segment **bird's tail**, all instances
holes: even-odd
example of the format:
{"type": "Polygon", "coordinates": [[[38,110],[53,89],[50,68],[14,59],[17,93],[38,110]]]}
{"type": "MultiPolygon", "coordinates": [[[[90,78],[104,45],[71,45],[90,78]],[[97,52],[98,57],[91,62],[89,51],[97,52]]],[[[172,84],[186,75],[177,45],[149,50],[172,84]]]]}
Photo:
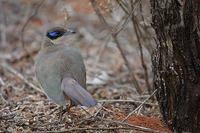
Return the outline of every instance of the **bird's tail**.
{"type": "Polygon", "coordinates": [[[62,81],[61,88],[63,91],[65,95],[66,95],[72,100],[73,104],[78,105],[89,107],[95,106],[97,103],[95,99],[94,100],[90,93],[83,88],[78,82],[71,77],[65,77],[62,81]]]}

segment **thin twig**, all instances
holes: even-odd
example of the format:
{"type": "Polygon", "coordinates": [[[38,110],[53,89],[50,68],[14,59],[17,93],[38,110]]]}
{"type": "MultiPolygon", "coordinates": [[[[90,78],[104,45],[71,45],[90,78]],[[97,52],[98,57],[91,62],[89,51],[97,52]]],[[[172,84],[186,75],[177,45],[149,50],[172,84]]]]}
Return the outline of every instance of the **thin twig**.
{"type": "MultiPolygon", "coordinates": [[[[131,124],[124,122],[113,120],[103,118],[98,116],[94,116],[93,118],[101,120],[107,122],[119,124],[119,126],[127,126],[125,127],[109,127],[105,128],[99,127],[98,129],[98,127],[82,128],[73,128],[61,131],[46,131],[49,133],[53,132],[58,133],[68,132],[77,131],[95,130],[135,130],[144,132],[153,133],[160,133],[160,131],[149,128],[144,127],[131,124]]],[[[83,121],[90,120],[90,122],[92,118],[91,117],[85,120],[83,121]]]]}
{"type": "MultiPolygon", "coordinates": [[[[116,121],[107,119],[102,119],[104,121],[110,122],[122,125],[128,126],[130,127],[109,127],[105,128],[107,127],[103,128],[99,127],[83,128],[72,128],[61,131],[45,131],[48,133],[62,133],[75,131],[79,131],[94,130],[135,130],[151,133],[160,133],[160,131],[151,129],[149,128],[144,127],[130,124],[121,122],[120,121],[116,121]]],[[[100,119],[102,118],[98,117],[100,119]]]]}
{"type": "Polygon", "coordinates": [[[116,1],[118,4],[127,15],[129,12],[126,6],[123,5],[121,0],[116,0],[116,1]]]}
{"type": "Polygon", "coordinates": [[[25,29],[31,20],[35,15],[37,15],[38,12],[40,8],[43,4],[45,1],[46,0],[41,0],[37,6],[36,7],[36,8],[29,18],[27,20],[23,26],[21,32],[21,40],[22,46],[26,53],[27,52],[29,54],[28,50],[25,48],[24,35],[24,33],[25,29]]]}
{"type": "Polygon", "coordinates": [[[93,116],[94,117],[96,117],[98,114],[103,108],[104,103],[102,103],[101,106],[93,116]]]}
{"type": "Polygon", "coordinates": [[[80,106],[80,107],[89,117],[93,117],[92,116],[84,107],[80,106]]]}
{"type": "MultiPolygon", "coordinates": [[[[128,126],[134,128],[134,130],[145,132],[152,133],[160,133],[160,131],[149,128],[136,125],[130,124],[126,122],[123,122],[116,120],[103,118],[99,116],[95,117],[96,120],[98,120],[98,119],[105,122],[114,123],[118,125],[119,126],[126,126],[127,127],[128,126]]],[[[87,120],[91,121],[91,118],[87,119],[87,120]]],[[[164,133],[163,131],[162,133],[164,133]]]]}
{"type": "Polygon", "coordinates": [[[2,24],[0,24],[1,34],[1,46],[0,44],[1,47],[5,47],[7,45],[7,41],[6,30],[6,26],[2,24]]]}
{"type": "Polygon", "coordinates": [[[148,77],[148,73],[146,65],[144,61],[143,52],[143,51],[140,38],[138,32],[136,28],[136,26],[134,22],[134,14],[129,12],[133,11],[136,6],[135,4],[138,2],[139,4],[140,0],[136,1],[133,3],[133,1],[131,0],[131,11],[130,11],[126,8],[124,7],[128,7],[128,5],[122,1],[117,0],[118,5],[119,5],[126,14],[133,14],[131,15],[132,21],[132,22],[136,35],[139,46],[141,58],[141,63],[144,70],[145,76],[145,80],[147,88],[149,93],[151,93],[151,88],[148,77]]]}
{"type": "Polygon", "coordinates": [[[25,52],[18,54],[20,53],[15,53],[10,55],[11,57],[12,58],[8,60],[13,63],[24,59],[25,58],[27,58],[31,55],[33,55],[37,53],[39,49],[34,49],[30,51],[28,52],[30,53],[25,52]]]}
{"type": "Polygon", "coordinates": [[[0,64],[2,67],[10,72],[15,75],[25,83],[31,87],[32,88],[39,92],[45,93],[42,91],[42,90],[30,82],[20,73],[15,70],[15,69],[5,62],[4,62],[0,64]]]}
{"type": "Polygon", "coordinates": [[[129,117],[139,109],[141,108],[139,107],[142,107],[153,95],[157,92],[157,88],[155,91],[154,89],[154,92],[147,98],[134,110],[125,117],[122,121],[122,122],[126,121],[129,117]]]}
{"type": "Polygon", "coordinates": [[[68,20],[70,19],[70,16],[67,10],[67,8],[64,8],[64,12],[63,10],[64,14],[64,27],[67,27],[68,20]]]}
{"type": "MultiPolygon", "coordinates": [[[[130,14],[126,13],[129,15],[126,16],[125,20],[121,25],[121,22],[120,22],[110,30],[108,34],[112,34],[116,35],[122,30],[123,30],[124,27],[128,22],[131,15],[131,12],[130,14]]],[[[98,63],[101,56],[105,47],[107,46],[108,42],[107,40],[106,42],[104,45],[102,45],[99,51],[99,55],[97,57],[93,66],[93,69],[96,70],[97,63],[98,63]]],[[[104,18],[101,19],[100,17],[100,20],[106,27],[107,25],[107,28],[109,28],[107,24],[106,26],[104,23],[107,23],[104,18]]],[[[106,35],[106,37],[109,37],[108,41],[109,39],[110,41],[110,36],[109,35],[106,35]]],[[[101,15],[99,12],[98,15],[101,15]]],[[[137,3],[137,2],[138,1],[134,2],[137,3]]],[[[121,6],[123,6],[122,4],[121,6]]]]}
{"type": "Polygon", "coordinates": [[[40,2],[36,7],[36,8],[32,14],[27,20],[23,26],[21,32],[21,39],[22,45],[24,48],[24,32],[26,27],[34,16],[37,15],[38,12],[40,8],[44,2],[46,0],[41,0],[40,2]]]}
{"type": "MultiPolygon", "coordinates": [[[[94,117],[97,118],[101,120],[101,121],[105,121],[113,123],[120,124],[122,127],[122,125],[127,126],[129,126],[135,128],[135,130],[146,132],[151,133],[160,133],[160,131],[149,128],[136,125],[130,124],[124,121],[124,122],[116,120],[103,118],[98,116],[94,117]]],[[[102,109],[110,113],[110,112],[114,114],[115,114],[115,112],[111,110],[107,109],[106,108],[102,106],[102,109]]]]}
{"type": "MultiPolygon", "coordinates": [[[[0,87],[5,85],[5,83],[1,77],[0,78],[0,87]]],[[[0,91],[1,91],[1,90],[0,89],[0,91]]]]}
{"type": "MultiPolygon", "coordinates": [[[[117,100],[111,99],[109,100],[98,100],[98,102],[102,103],[100,102],[111,103],[140,103],[140,104],[144,102],[140,101],[134,100],[123,100],[119,99],[117,100]]],[[[143,104],[154,106],[157,106],[159,104],[149,103],[151,102],[147,102],[143,104]]]]}
{"type": "Polygon", "coordinates": [[[6,34],[7,28],[6,30],[7,26],[6,15],[7,15],[5,11],[5,8],[7,7],[3,6],[2,1],[0,5],[1,10],[1,14],[2,16],[0,16],[1,17],[2,17],[1,20],[4,21],[0,24],[1,34],[1,47],[6,47],[7,43],[7,32],[6,34]]]}
{"type": "Polygon", "coordinates": [[[113,37],[115,43],[117,44],[118,49],[119,49],[122,56],[125,62],[125,66],[126,65],[128,69],[131,74],[132,79],[136,89],[139,94],[142,94],[142,90],[137,80],[135,75],[131,69],[130,65],[127,58],[126,57],[122,48],[116,36],[113,37]]]}
{"type": "Polygon", "coordinates": [[[6,120],[13,119],[16,115],[16,113],[8,113],[10,114],[0,115],[0,119],[2,120],[6,120]]]}
{"type": "MultiPolygon", "coordinates": [[[[97,65],[100,59],[103,54],[103,52],[108,44],[109,41],[111,37],[109,35],[108,38],[107,38],[105,43],[103,45],[99,45],[101,46],[99,49],[99,53],[96,57],[93,67],[94,70],[96,70],[97,65]]],[[[96,78],[96,75],[95,76],[96,78]]]]}
{"type": "Polygon", "coordinates": [[[2,93],[3,87],[6,85],[2,78],[0,76],[0,104],[5,103],[7,103],[7,101],[4,97],[2,93]]]}
{"type": "MultiPolygon", "coordinates": [[[[125,19],[124,22],[121,24],[121,27],[118,28],[115,32],[112,32],[114,36],[117,36],[124,29],[125,25],[127,25],[130,20],[130,19],[133,13],[134,13],[134,10],[135,8],[133,8],[133,10],[129,14],[127,14],[126,18],[124,18],[125,19]]],[[[140,1],[140,0],[139,0],[140,1]]],[[[135,7],[136,7],[136,6],[135,7]]]]}
{"type": "Polygon", "coordinates": [[[106,121],[118,124],[129,126],[135,128],[135,130],[146,132],[151,133],[160,133],[160,131],[151,129],[151,128],[144,127],[131,124],[124,122],[114,120],[104,119],[102,120],[106,121]]]}
{"type": "Polygon", "coordinates": [[[81,131],[79,132],[83,131],[81,132],[88,130],[135,130],[135,128],[131,127],[107,127],[109,128],[104,127],[100,128],[102,127],[93,127],[89,128],[72,128],[61,131],[44,131],[47,133],[63,133],[75,131],[81,131]]]}
{"type": "Polygon", "coordinates": [[[145,76],[145,80],[148,91],[149,95],[150,94],[152,89],[151,88],[149,81],[149,79],[147,67],[144,61],[143,49],[142,46],[140,38],[138,31],[138,30],[135,23],[135,18],[134,20],[135,16],[133,14],[132,16],[132,22],[136,35],[137,40],[138,42],[140,53],[141,59],[141,63],[144,70],[145,76]]]}
{"type": "Polygon", "coordinates": [[[48,115],[51,115],[52,114],[61,108],[62,107],[58,105],[58,106],[53,109],[53,110],[48,113],[48,115]]]}
{"type": "Polygon", "coordinates": [[[4,60],[8,60],[12,59],[12,55],[10,53],[0,52],[0,61],[1,59],[4,60]]]}
{"type": "MultiPolygon", "coordinates": [[[[118,30],[117,32],[112,32],[111,34],[115,43],[117,44],[117,47],[119,50],[123,59],[124,59],[125,64],[131,74],[132,80],[135,86],[138,93],[141,94],[142,92],[142,91],[141,87],[140,87],[138,82],[135,76],[135,75],[131,69],[130,65],[127,58],[126,57],[122,48],[117,38],[118,33],[122,30],[118,30]]],[[[91,3],[96,13],[100,20],[106,27],[106,28],[110,29],[110,27],[103,16],[98,8],[95,0],[90,0],[91,3]]],[[[128,18],[127,20],[124,24],[128,22],[128,18]]],[[[124,25],[123,26],[124,28],[124,25]]]]}

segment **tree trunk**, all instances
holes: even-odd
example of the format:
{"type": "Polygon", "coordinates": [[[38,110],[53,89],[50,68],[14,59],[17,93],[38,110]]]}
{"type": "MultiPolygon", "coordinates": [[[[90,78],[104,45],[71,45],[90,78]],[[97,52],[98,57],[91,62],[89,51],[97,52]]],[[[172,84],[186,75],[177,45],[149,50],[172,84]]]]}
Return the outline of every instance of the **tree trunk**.
{"type": "Polygon", "coordinates": [[[165,121],[172,130],[178,132],[185,132],[200,133],[200,24],[199,26],[200,18],[200,1],[196,0],[151,0],[152,14],[152,24],[156,34],[157,38],[156,40],[157,46],[152,57],[153,68],[154,78],[154,88],[158,89],[156,97],[157,97],[162,114],[165,121]]]}

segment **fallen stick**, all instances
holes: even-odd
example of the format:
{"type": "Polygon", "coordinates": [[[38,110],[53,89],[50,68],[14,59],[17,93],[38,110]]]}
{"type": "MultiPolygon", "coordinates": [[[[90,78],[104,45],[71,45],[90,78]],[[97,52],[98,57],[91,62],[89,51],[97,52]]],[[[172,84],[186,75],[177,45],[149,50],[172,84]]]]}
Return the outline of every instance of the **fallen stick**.
{"type": "Polygon", "coordinates": [[[45,93],[42,91],[42,90],[30,82],[20,73],[11,66],[5,62],[4,62],[0,64],[2,67],[10,72],[15,75],[25,83],[31,87],[32,88],[39,92],[45,93]]]}

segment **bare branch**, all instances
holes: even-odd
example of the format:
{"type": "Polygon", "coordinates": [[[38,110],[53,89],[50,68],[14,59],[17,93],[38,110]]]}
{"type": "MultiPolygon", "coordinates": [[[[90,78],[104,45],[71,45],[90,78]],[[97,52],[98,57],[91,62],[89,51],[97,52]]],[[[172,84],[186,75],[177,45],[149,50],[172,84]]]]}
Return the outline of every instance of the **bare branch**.
{"type": "Polygon", "coordinates": [[[15,75],[24,82],[32,88],[39,92],[45,93],[42,91],[42,90],[27,80],[22,74],[18,72],[11,66],[5,62],[0,64],[2,67],[10,72],[15,75]]]}
{"type": "Polygon", "coordinates": [[[63,133],[75,131],[81,131],[79,132],[83,131],[81,132],[88,130],[92,130],[94,131],[97,130],[95,131],[100,130],[135,130],[135,128],[131,127],[107,127],[109,128],[104,127],[100,128],[96,127],[91,127],[93,128],[72,128],[61,131],[46,131],[46,133],[63,133]]]}
{"type": "MultiPolygon", "coordinates": [[[[135,76],[135,75],[131,69],[130,65],[127,58],[126,57],[122,48],[117,38],[117,34],[122,30],[118,30],[118,32],[113,32],[111,33],[114,41],[117,45],[117,47],[119,50],[123,59],[124,59],[125,64],[131,74],[132,80],[135,86],[138,93],[141,94],[142,92],[142,91],[141,87],[140,87],[138,82],[135,76]]],[[[96,3],[95,0],[90,0],[90,2],[91,2],[94,9],[101,22],[106,26],[106,28],[111,30],[109,24],[108,24],[98,8],[96,3]]],[[[127,21],[126,20],[124,24],[128,22],[128,19],[126,19],[127,21]]]]}
{"type": "Polygon", "coordinates": [[[134,28],[135,34],[136,32],[136,37],[138,42],[140,53],[141,59],[141,63],[144,70],[145,78],[145,80],[148,92],[151,93],[152,91],[149,81],[149,79],[147,67],[144,61],[143,50],[140,38],[137,27],[136,26],[135,21],[135,17],[136,16],[132,15],[132,23],[134,28]]]}
{"type": "Polygon", "coordinates": [[[134,130],[143,131],[141,132],[155,133],[160,133],[160,131],[151,129],[151,128],[144,127],[136,125],[131,124],[124,122],[114,120],[104,119],[102,120],[114,123],[128,126],[133,127],[136,129],[134,130]]]}
{"type": "Polygon", "coordinates": [[[26,53],[27,52],[29,54],[28,50],[26,49],[24,43],[25,45],[24,38],[24,33],[25,29],[31,20],[35,15],[37,15],[38,12],[40,8],[43,4],[45,1],[46,0],[41,0],[39,4],[38,4],[36,8],[29,18],[27,20],[23,26],[21,32],[21,40],[22,46],[26,53]]]}
{"type": "Polygon", "coordinates": [[[134,110],[125,117],[122,121],[122,122],[126,121],[129,117],[139,109],[152,97],[157,91],[157,89],[147,98],[134,110]]]}
{"type": "MultiPolygon", "coordinates": [[[[98,100],[98,102],[112,103],[140,103],[140,104],[144,102],[140,101],[134,100],[129,100],[115,99],[110,99],[108,100],[98,100]]],[[[147,103],[143,103],[145,104],[153,106],[158,106],[158,104],[151,103],[149,102],[145,102],[147,103]]]]}

